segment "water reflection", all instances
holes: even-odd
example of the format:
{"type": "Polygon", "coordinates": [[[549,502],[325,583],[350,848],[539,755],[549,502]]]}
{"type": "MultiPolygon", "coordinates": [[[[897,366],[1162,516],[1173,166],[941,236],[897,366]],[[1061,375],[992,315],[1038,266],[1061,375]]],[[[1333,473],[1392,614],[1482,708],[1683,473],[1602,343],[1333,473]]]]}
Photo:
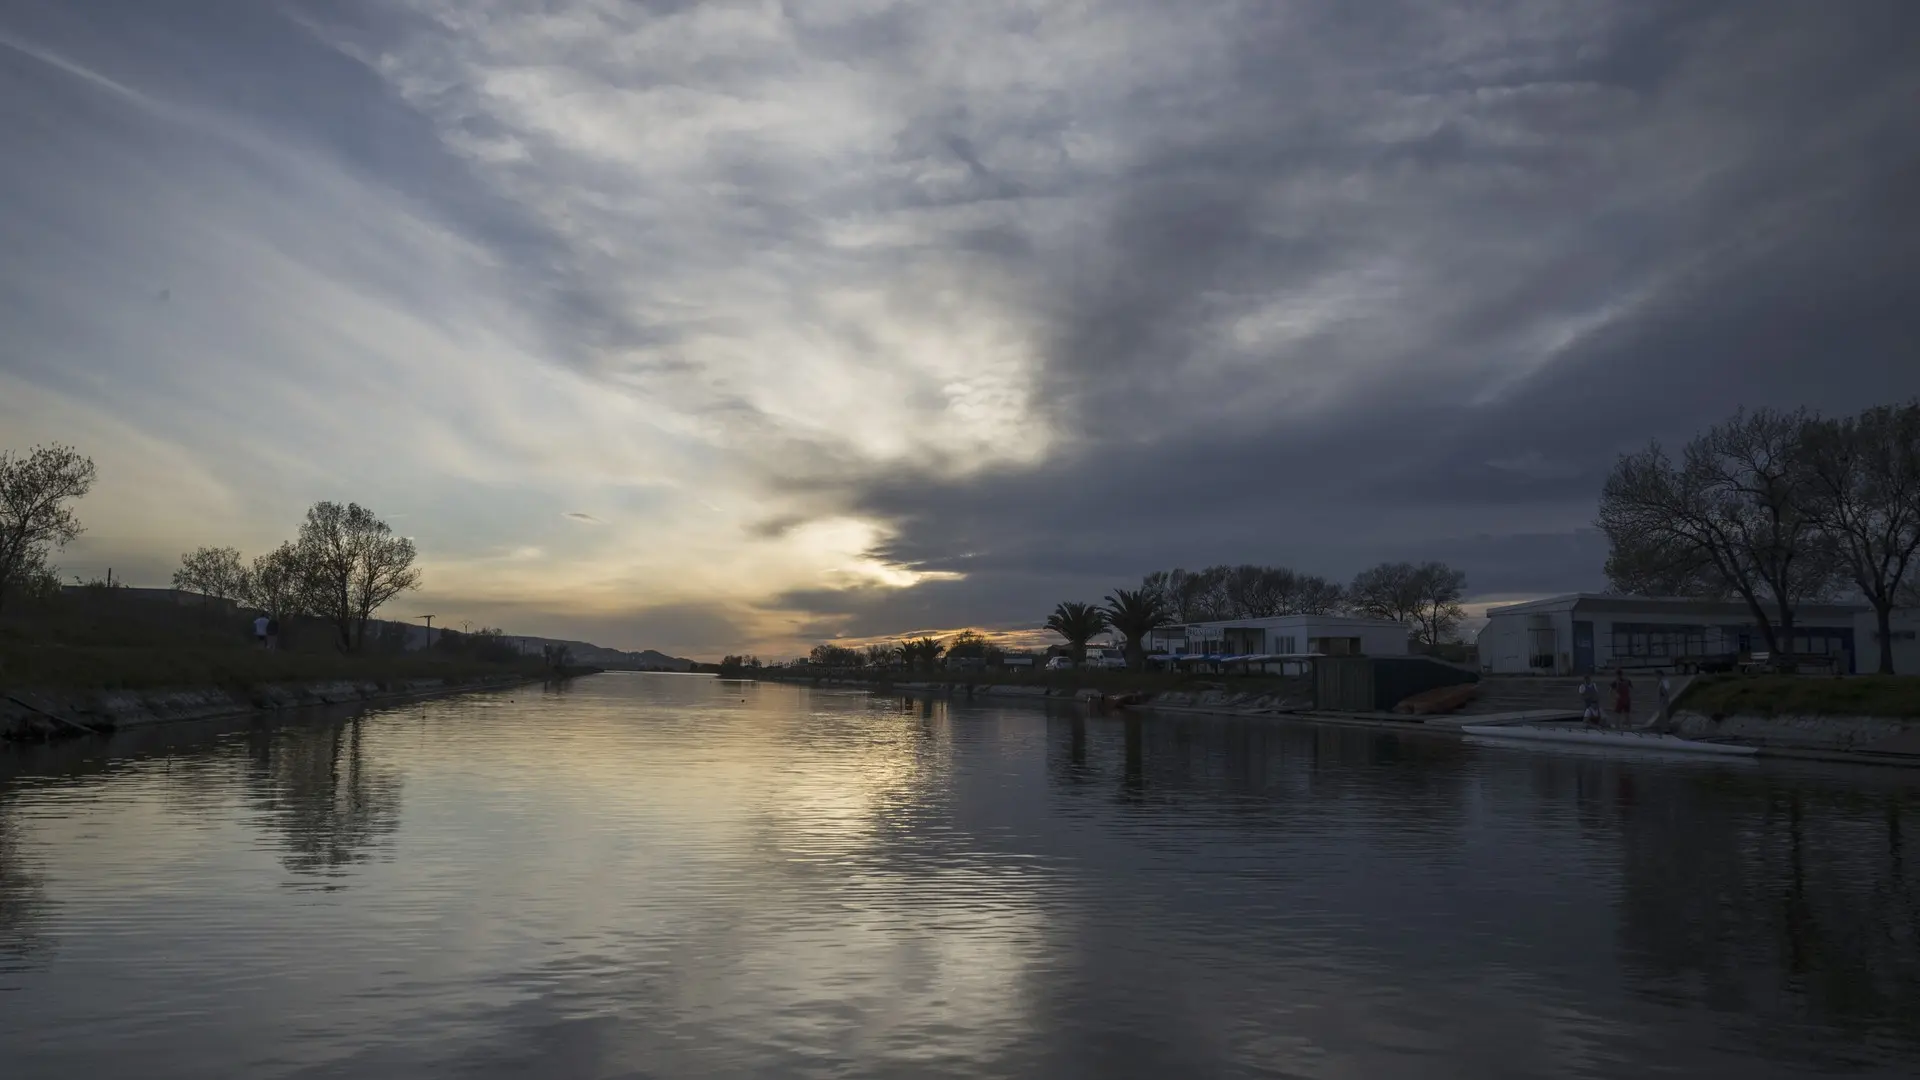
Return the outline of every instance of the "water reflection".
{"type": "Polygon", "coordinates": [[[12,989],[7,976],[20,970],[43,950],[45,943],[37,928],[45,901],[44,882],[26,864],[19,835],[20,827],[9,810],[12,796],[4,781],[0,779],[0,990],[12,989]]]}
{"type": "MultiPolygon", "coordinates": [[[[1212,836],[1183,831],[1177,873],[1219,875],[1215,843],[1232,846],[1252,864],[1236,885],[1258,879],[1267,901],[1324,910],[1329,902],[1366,905],[1321,886],[1295,893],[1275,867],[1318,881],[1350,833],[1373,852],[1444,861],[1454,873],[1491,855],[1502,891],[1540,894],[1533,910],[1513,896],[1485,896],[1486,908],[1441,897],[1398,897],[1399,920],[1328,919],[1336,934],[1349,927],[1389,942],[1410,928],[1426,941],[1395,953],[1398,975],[1471,933],[1475,948],[1506,947],[1492,926],[1541,936],[1524,944],[1544,970],[1553,951],[1568,950],[1567,966],[1598,968],[1594,944],[1614,938],[1611,961],[1636,999],[1667,1010],[1704,1011],[1721,1018],[1713,1038],[1758,1047],[1772,1059],[1813,1068],[1854,1069],[1920,1053],[1920,889],[1909,870],[1903,841],[1915,824],[1915,777],[1904,773],[1776,771],[1480,751],[1451,742],[1225,720],[1162,724],[1130,718],[1108,724],[1076,716],[1054,718],[1048,737],[1048,776],[1070,803],[1104,782],[1126,806],[1163,818],[1168,828],[1203,826],[1212,836]],[[1611,905],[1616,934],[1582,911],[1571,890],[1611,905]],[[1542,920],[1545,904],[1564,909],[1542,920]]],[[[1236,947],[1284,965],[1289,957],[1258,939],[1236,939],[1236,947]]],[[[1231,906],[1236,890],[1219,888],[1210,899],[1231,906]]],[[[1184,941],[1177,922],[1157,929],[1184,941]]],[[[1183,918],[1216,923],[1194,909],[1183,918]]]]}
{"type": "Polygon", "coordinates": [[[881,697],[712,680],[605,676],[559,690],[486,696],[133,747],[102,757],[15,759],[0,792],[0,959],[12,940],[38,943],[5,984],[23,989],[0,1037],[13,1076],[383,1075],[1318,1076],[1910,1075],[1920,1056],[1920,918],[1904,845],[1915,818],[1913,776],[1551,756],[1370,731],[881,697]]]}
{"type": "Polygon", "coordinates": [[[332,721],[315,727],[294,727],[252,732],[245,745],[250,768],[246,790],[284,851],[282,862],[291,872],[338,878],[344,868],[372,857],[377,848],[399,829],[402,781],[399,772],[370,760],[361,719],[332,721]]]}
{"type": "Polygon", "coordinates": [[[1620,933],[1622,967],[1634,991],[1653,1003],[1695,1005],[1739,1017],[1741,1034],[1777,1058],[1847,1058],[1852,1046],[1880,1042],[1920,1046],[1920,894],[1908,871],[1903,842],[1919,804],[1904,786],[1854,788],[1775,777],[1720,775],[1642,778],[1617,805],[1616,821],[1624,853],[1620,933]]]}

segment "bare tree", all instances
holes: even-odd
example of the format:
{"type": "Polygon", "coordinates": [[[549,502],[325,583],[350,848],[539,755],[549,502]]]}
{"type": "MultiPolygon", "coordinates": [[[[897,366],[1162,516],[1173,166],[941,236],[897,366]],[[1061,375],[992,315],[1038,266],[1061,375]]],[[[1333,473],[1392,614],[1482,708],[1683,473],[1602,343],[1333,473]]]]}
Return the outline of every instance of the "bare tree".
{"type": "Polygon", "coordinates": [[[182,556],[181,565],[171,576],[174,589],[201,595],[207,603],[214,600],[245,600],[249,594],[248,571],[242,562],[240,553],[236,548],[204,546],[182,556]]]}
{"type": "Polygon", "coordinates": [[[1229,566],[1215,566],[1194,573],[1178,568],[1171,571],[1154,572],[1143,579],[1141,590],[1158,598],[1162,609],[1176,622],[1196,622],[1234,617],[1228,586],[1229,566]]]}
{"type": "Polygon", "coordinates": [[[344,651],[358,650],[364,638],[365,626],[376,610],[399,594],[417,587],[421,574],[412,565],[417,554],[411,539],[394,535],[388,525],[363,506],[321,502],[311,507],[294,546],[301,573],[303,602],[313,613],[330,621],[336,626],[336,644],[344,651]]]}
{"type": "Polygon", "coordinates": [[[1210,567],[1194,573],[1179,569],[1150,573],[1142,580],[1142,590],[1159,598],[1162,608],[1177,621],[1201,621],[1235,618],[1260,618],[1296,614],[1331,614],[1343,606],[1343,589],[1328,580],[1283,567],[1241,565],[1210,567]]]}
{"type": "Polygon", "coordinates": [[[1806,511],[1798,474],[1805,415],[1744,411],[1692,441],[1676,465],[1658,444],[1620,458],[1603,489],[1597,523],[1610,541],[1609,573],[1620,572],[1615,585],[1664,578],[1711,594],[1717,589],[1741,597],[1749,606],[1771,653],[1782,655],[1782,642],[1790,643],[1794,612],[1802,604],[1831,594],[1836,578],[1832,548],[1806,511]]]}
{"type": "Polygon", "coordinates": [[[1316,575],[1299,575],[1288,608],[1282,614],[1330,615],[1340,613],[1347,605],[1345,590],[1338,584],[1316,575]]]}
{"type": "Polygon", "coordinates": [[[1415,621],[1421,641],[1428,646],[1438,646],[1443,640],[1452,639],[1465,614],[1459,602],[1464,595],[1467,580],[1465,572],[1451,568],[1443,563],[1429,561],[1416,568],[1415,577],[1418,599],[1415,621]]]}
{"type": "Polygon", "coordinates": [[[1421,568],[1409,562],[1380,564],[1357,575],[1347,591],[1347,603],[1357,613],[1371,617],[1399,622],[1411,626],[1419,625],[1426,600],[1421,568]]]}
{"type": "Polygon", "coordinates": [[[1774,610],[1776,656],[1790,651],[1795,614],[1799,606],[1831,596],[1842,579],[1837,550],[1809,512],[1801,478],[1805,453],[1803,437],[1811,418],[1804,410],[1792,413],[1764,410],[1740,411],[1732,419],[1709,430],[1689,451],[1689,461],[1697,458],[1708,479],[1709,500],[1736,538],[1737,548],[1774,610]]]}
{"type": "Polygon", "coordinates": [[[246,575],[243,602],[267,613],[274,621],[303,612],[305,584],[300,552],[296,545],[288,542],[271,552],[255,557],[246,575]]]}
{"type": "Polygon", "coordinates": [[[1296,576],[1292,571],[1248,564],[1222,569],[1221,586],[1225,602],[1225,618],[1264,618],[1282,614],[1293,589],[1296,576]]]}
{"type": "Polygon", "coordinates": [[[58,444],[38,447],[19,457],[0,451],[0,606],[10,592],[31,587],[52,575],[47,560],[50,555],[78,537],[84,529],[67,504],[86,495],[97,476],[93,462],[70,447],[58,444]]]}
{"type": "Polygon", "coordinates": [[[969,629],[960,632],[946,642],[946,654],[949,662],[956,660],[977,660],[990,664],[998,663],[1005,654],[1005,650],[982,633],[969,629]]]}
{"type": "Polygon", "coordinates": [[[1712,562],[1697,552],[1658,542],[1633,544],[1623,542],[1614,544],[1604,568],[1611,592],[1617,595],[1690,597],[1704,599],[1724,599],[1736,595],[1727,581],[1718,574],[1712,562]]]}
{"type": "Polygon", "coordinates": [[[1894,673],[1890,613],[1898,602],[1920,546],[1920,401],[1900,406],[1882,406],[1843,420],[1810,420],[1804,427],[1801,458],[1805,512],[1831,542],[1844,571],[1875,611],[1879,642],[1878,672],[1894,673]]]}
{"type": "Polygon", "coordinates": [[[885,668],[891,666],[896,655],[895,650],[890,646],[883,644],[869,644],[863,651],[863,665],[869,668],[885,668]]]}
{"type": "Polygon", "coordinates": [[[854,648],[829,644],[822,644],[814,647],[809,654],[809,663],[814,666],[830,668],[851,668],[859,666],[863,654],[854,648]]]}

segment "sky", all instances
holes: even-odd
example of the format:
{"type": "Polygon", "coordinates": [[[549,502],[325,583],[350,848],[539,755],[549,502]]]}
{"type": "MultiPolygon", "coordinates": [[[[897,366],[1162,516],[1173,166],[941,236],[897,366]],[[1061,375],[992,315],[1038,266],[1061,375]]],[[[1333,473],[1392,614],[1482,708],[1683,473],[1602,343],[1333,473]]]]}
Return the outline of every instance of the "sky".
{"type": "Polygon", "coordinates": [[[1096,599],[1154,569],[1256,561],[1344,579],[1382,559],[1441,559],[1466,570],[1476,604],[1599,587],[1606,546],[1591,526],[1600,482],[1620,451],[1684,439],[1743,405],[1842,412],[1920,394],[1920,6],[1907,0],[1372,0],[968,0],[178,0],[4,0],[0,29],[0,448],[75,444],[100,467],[64,572],[164,585],[181,552],[207,543],[270,550],[318,499],[362,502],[419,545],[425,587],[388,611],[699,657],[965,627],[1030,629],[1061,599],[1096,599]]]}

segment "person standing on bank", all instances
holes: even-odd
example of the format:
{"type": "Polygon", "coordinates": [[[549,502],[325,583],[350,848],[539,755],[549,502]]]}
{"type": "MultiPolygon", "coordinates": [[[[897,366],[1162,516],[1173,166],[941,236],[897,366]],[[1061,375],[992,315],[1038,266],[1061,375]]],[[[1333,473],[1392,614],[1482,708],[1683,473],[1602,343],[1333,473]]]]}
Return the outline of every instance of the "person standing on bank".
{"type": "Polygon", "coordinates": [[[280,627],[277,619],[269,617],[266,627],[266,648],[270,651],[278,651],[280,627]]]}
{"type": "Polygon", "coordinates": [[[1590,725],[1600,725],[1603,721],[1600,705],[1600,693],[1590,671],[1583,678],[1578,690],[1584,706],[1583,715],[1583,722],[1590,725]]]}
{"type": "Polygon", "coordinates": [[[1616,677],[1611,685],[1614,695],[1614,711],[1616,715],[1616,726],[1623,730],[1631,727],[1631,710],[1632,684],[1625,674],[1623,668],[1616,668],[1616,677]]]}
{"type": "Polygon", "coordinates": [[[271,619],[263,612],[253,620],[253,631],[258,645],[263,649],[268,648],[268,633],[271,619]]]}
{"type": "Polygon", "coordinates": [[[1666,672],[1663,669],[1656,671],[1657,681],[1656,688],[1658,708],[1654,723],[1656,727],[1668,723],[1671,709],[1671,686],[1666,672]]]}

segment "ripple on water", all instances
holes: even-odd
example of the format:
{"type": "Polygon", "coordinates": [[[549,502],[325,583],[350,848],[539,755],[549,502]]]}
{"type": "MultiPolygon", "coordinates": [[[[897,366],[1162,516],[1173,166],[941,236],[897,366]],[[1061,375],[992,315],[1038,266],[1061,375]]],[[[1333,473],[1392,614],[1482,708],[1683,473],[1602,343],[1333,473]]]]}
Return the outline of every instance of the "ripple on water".
{"type": "Polygon", "coordinates": [[[1263,721],[1086,716],[1025,705],[990,707],[688,678],[605,675],[558,690],[460,698],[253,729],[124,740],[108,755],[42,750],[0,762],[0,1053],[12,1076],[402,1075],[1309,1076],[1912,1075],[1920,1055],[1920,905],[1905,849],[1916,807],[1907,777],[1558,757],[1263,721]]]}

